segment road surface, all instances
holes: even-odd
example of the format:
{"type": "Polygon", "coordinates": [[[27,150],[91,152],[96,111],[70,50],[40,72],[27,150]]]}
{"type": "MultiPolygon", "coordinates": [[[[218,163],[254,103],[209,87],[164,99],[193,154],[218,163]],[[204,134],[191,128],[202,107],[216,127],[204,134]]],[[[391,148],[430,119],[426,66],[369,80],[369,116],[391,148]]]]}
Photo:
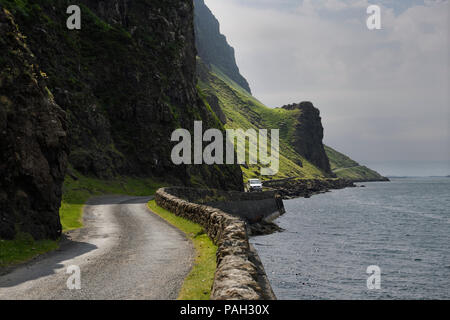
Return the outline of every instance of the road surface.
{"type": "MultiPolygon", "coordinates": [[[[84,222],[85,228],[70,232],[66,235],[67,239],[63,240],[60,249],[17,268],[10,273],[0,277],[0,299],[93,299],[97,300],[120,299],[176,299],[184,279],[191,269],[193,262],[194,250],[190,241],[179,231],[148,210],[146,204],[151,198],[119,196],[98,197],[89,201],[84,210],[84,222]],[[66,273],[69,266],[78,266],[81,274],[81,289],[68,290],[67,280],[74,275],[66,273]]],[[[71,285],[77,283],[70,280],[71,285]]]]}

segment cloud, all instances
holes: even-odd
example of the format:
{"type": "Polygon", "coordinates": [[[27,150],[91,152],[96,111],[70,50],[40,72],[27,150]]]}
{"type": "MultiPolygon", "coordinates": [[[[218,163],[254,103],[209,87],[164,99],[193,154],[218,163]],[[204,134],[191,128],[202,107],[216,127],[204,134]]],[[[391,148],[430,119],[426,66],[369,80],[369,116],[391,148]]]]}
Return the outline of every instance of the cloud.
{"type": "Polygon", "coordinates": [[[237,60],[243,74],[249,81],[255,96],[268,105],[274,107],[289,103],[310,100],[321,110],[325,129],[325,139],[328,144],[360,160],[450,160],[449,115],[449,27],[448,23],[449,1],[400,1],[387,0],[381,1],[355,0],[340,1],[336,0],[273,1],[237,0],[205,0],[220,21],[222,30],[236,50],[237,60]],[[380,4],[382,11],[382,30],[369,31],[366,26],[366,9],[372,3],[380,4]]]}

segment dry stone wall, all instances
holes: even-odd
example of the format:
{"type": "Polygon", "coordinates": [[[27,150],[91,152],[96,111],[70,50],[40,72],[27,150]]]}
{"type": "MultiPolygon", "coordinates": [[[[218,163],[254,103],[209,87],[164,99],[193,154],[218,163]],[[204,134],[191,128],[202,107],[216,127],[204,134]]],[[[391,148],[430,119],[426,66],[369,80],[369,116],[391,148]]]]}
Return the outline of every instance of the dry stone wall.
{"type": "Polygon", "coordinates": [[[181,187],[170,187],[170,194],[193,203],[213,207],[232,215],[252,224],[264,221],[269,221],[285,213],[283,202],[281,197],[278,193],[273,191],[261,192],[246,192],[228,191],[213,189],[205,189],[181,187]]]}
{"type": "Polygon", "coordinates": [[[219,209],[204,205],[192,203],[172,195],[171,188],[164,188],[158,190],[155,197],[156,203],[160,206],[173,213],[196,223],[202,226],[214,243],[218,246],[217,255],[217,267],[211,295],[211,299],[216,300],[265,300],[274,298],[272,290],[267,287],[267,282],[262,284],[260,279],[267,279],[263,270],[250,260],[255,261],[254,253],[251,249],[246,229],[246,222],[219,209]]]}

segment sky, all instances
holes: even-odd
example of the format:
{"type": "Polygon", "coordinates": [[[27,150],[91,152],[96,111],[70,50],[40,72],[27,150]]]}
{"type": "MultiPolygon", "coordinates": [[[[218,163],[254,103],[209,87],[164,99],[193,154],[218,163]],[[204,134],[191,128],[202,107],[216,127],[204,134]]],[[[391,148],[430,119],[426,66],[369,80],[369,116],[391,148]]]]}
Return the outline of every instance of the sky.
{"type": "Polygon", "coordinates": [[[222,32],[236,51],[236,58],[242,74],[249,81],[253,94],[262,102],[272,108],[295,102],[311,101],[320,109],[325,131],[325,143],[360,162],[389,175],[450,175],[450,119],[449,24],[450,0],[204,0],[220,22],[222,32]],[[366,11],[371,3],[381,7],[381,30],[369,30],[365,22],[369,16],[366,11]]]}

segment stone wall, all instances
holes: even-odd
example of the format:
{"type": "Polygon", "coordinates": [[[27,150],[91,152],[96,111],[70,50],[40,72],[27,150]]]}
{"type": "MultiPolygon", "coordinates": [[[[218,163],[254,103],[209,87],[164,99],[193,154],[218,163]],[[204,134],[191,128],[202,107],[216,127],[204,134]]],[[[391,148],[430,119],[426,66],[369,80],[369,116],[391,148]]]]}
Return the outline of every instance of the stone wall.
{"type": "Polygon", "coordinates": [[[248,192],[227,191],[212,189],[204,189],[180,187],[173,187],[169,189],[171,194],[193,203],[205,205],[219,209],[230,214],[238,217],[249,223],[256,223],[264,221],[270,221],[279,216],[285,213],[283,202],[278,193],[273,191],[248,193],[248,192]]]}
{"type": "Polygon", "coordinates": [[[259,260],[256,253],[252,252],[246,229],[246,223],[239,218],[216,208],[209,206],[193,203],[172,195],[172,188],[165,188],[157,190],[155,198],[156,202],[159,206],[179,216],[192,221],[202,226],[207,234],[218,247],[217,254],[217,267],[211,295],[211,299],[216,300],[266,300],[275,298],[268,282],[265,282],[260,279],[267,279],[262,267],[258,267],[257,259],[259,260]]]}

